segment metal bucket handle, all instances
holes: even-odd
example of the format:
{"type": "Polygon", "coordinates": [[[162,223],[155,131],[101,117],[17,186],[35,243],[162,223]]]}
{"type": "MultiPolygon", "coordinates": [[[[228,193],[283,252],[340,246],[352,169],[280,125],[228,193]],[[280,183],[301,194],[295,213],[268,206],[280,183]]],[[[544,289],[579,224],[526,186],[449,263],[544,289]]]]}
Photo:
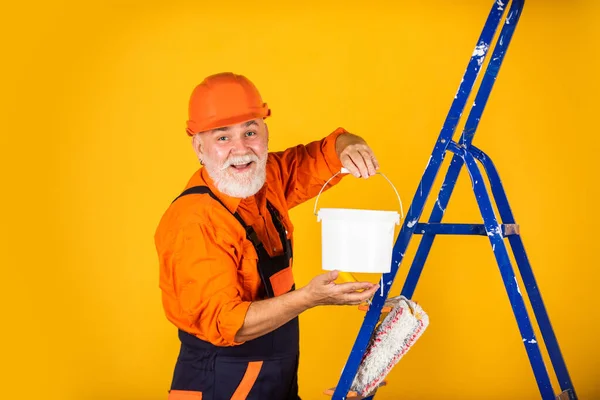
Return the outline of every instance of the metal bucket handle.
{"type": "MultiPolygon", "coordinates": [[[[317,211],[317,206],[319,198],[324,189],[328,183],[340,173],[349,173],[349,170],[343,167],[342,166],[341,170],[336,173],[330,178],[326,181],[317,195],[313,212],[315,216],[318,216],[317,211]]],[[[393,184],[384,174],[380,172],[375,173],[384,177],[392,187],[398,199],[400,207],[401,221],[404,217],[403,209],[402,202],[398,193],[398,192],[393,184]]]]}

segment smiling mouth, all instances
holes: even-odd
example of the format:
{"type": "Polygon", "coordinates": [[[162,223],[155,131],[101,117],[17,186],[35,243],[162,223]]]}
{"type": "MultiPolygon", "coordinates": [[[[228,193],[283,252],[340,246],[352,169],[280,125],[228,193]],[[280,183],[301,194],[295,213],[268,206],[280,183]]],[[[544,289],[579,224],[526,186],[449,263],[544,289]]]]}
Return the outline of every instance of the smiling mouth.
{"type": "Polygon", "coordinates": [[[255,161],[251,161],[251,162],[244,164],[235,165],[231,165],[230,168],[232,168],[237,171],[242,172],[248,170],[254,162],[255,161]]]}

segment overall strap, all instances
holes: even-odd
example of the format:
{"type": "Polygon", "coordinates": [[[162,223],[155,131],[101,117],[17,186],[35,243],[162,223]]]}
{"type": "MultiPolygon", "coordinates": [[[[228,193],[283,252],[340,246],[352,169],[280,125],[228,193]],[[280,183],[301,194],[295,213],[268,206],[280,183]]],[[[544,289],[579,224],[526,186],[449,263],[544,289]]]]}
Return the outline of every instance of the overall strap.
{"type": "Polygon", "coordinates": [[[287,232],[282,222],[282,219],[280,214],[277,210],[271,203],[267,201],[267,208],[270,214],[271,214],[272,220],[279,234],[281,243],[283,247],[284,254],[286,255],[288,259],[292,257],[292,252],[291,243],[287,236],[287,232]]]}
{"type": "MultiPolygon", "coordinates": [[[[290,266],[290,262],[293,257],[291,241],[287,237],[287,233],[280,214],[274,206],[267,200],[267,208],[273,223],[278,233],[284,253],[278,256],[271,257],[253,228],[245,224],[240,215],[236,212],[232,214],[244,228],[246,232],[246,237],[254,246],[258,255],[258,260],[257,269],[268,297],[274,297],[274,289],[270,278],[290,266]]],[[[223,203],[206,186],[196,186],[187,189],[178,196],[174,201],[185,195],[194,194],[207,194],[220,203],[225,209],[229,211],[223,203]]],[[[295,290],[293,285],[291,290],[295,290]]]]}
{"type": "MultiPolygon", "coordinates": [[[[213,199],[219,202],[225,209],[229,211],[229,210],[221,200],[206,186],[194,186],[187,189],[181,193],[178,197],[174,199],[172,203],[173,203],[178,199],[183,196],[191,194],[206,194],[210,195],[213,199]]],[[[235,213],[231,213],[238,221],[242,226],[245,229],[247,238],[256,246],[263,246],[253,228],[245,223],[239,214],[236,211],[235,213]]]]}
{"type": "MultiPolygon", "coordinates": [[[[279,234],[281,243],[284,251],[288,258],[292,258],[292,250],[290,241],[287,238],[286,230],[281,220],[280,214],[274,206],[267,200],[267,208],[271,216],[273,222],[279,234]]],[[[207,194],[220,203],[223,207],[229,211],[223,202],[206,186],[194,186],[185,190],[176,198],[171,202],[173,203],[178,199],[183,196],[191,194],[207,194]]],[[[244,228],[246,230],[247,238],[256,246],[264,247],[253,228],[245,223],[239,214],[236,212],[232,214],[244,228]]]]}

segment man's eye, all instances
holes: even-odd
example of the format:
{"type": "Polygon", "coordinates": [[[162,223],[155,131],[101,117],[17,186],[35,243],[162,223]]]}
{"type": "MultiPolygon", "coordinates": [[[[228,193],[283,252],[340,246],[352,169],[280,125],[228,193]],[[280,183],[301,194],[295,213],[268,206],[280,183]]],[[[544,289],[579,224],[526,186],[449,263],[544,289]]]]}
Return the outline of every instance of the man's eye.
{"type": "Polygon", "coordinates": [[[246,131],[246,136],[252,136],[256,135],[256,133],[252,131],[248,131],[247,133],[246,131]]]}
{"type": "Polygon", "coordinates": [[[217,140],[218,141],[225,141],[227,138],[224,136],[220,136],[222,137],[218,137],[217,140]]]}

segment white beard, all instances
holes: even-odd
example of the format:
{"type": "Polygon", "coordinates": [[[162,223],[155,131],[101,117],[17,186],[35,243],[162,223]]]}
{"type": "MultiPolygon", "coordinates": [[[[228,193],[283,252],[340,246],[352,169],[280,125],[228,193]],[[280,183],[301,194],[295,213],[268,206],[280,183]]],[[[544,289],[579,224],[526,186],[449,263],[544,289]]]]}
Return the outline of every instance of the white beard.
{"type": "Polygon", "coordinates": [[[219,166],[210,157],[205,157],[203,161],[209,175],[214,182],[218,190],[229,196],[237,198],[244,198],[252,196],[258,192],[263,186],[266,180],[266,170],[267,152],[261,158],[253,154],[241,156],[231,156],[223,165],[219,166]],[[241,173],[230,173],[229,166],[236,164],[246,164],[250,162],[255,162],[249,171],[241,173]]]}

